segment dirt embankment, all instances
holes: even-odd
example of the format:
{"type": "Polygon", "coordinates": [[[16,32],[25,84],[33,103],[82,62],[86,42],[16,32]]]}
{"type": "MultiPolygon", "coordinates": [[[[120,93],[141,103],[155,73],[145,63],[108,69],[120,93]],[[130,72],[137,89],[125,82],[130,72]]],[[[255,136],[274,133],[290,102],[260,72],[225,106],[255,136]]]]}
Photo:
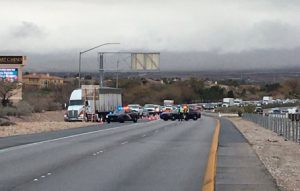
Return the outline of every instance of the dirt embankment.
{"type": "Polygon", "coordinates": [[[300,145],[291,141],[285,141],[283,137],[279,136],[275,133],[260,126],[254,123],[237,118],[229,118],[236,126],[249,142],[258,155],[260,159],[264,164],[276,181],[278,186],[284,191],[300,191],[300,145]]]}
{"type": "Polygon", "coordinates": [[[0,126],[0,137],[3,137],[23,134],[27,134],[58,130],[72,128],[87,126],[89,126],[94,124],[96,123],[78,122],[64,122],[64,115],[65,111],[49,111],[51,112],[37,113],[33,114],[30,116],[26,116],[19,118],[13,117],[9,117],[10,121],[11,121],[17,124],[13,125],[7,126],[0,126]]]}

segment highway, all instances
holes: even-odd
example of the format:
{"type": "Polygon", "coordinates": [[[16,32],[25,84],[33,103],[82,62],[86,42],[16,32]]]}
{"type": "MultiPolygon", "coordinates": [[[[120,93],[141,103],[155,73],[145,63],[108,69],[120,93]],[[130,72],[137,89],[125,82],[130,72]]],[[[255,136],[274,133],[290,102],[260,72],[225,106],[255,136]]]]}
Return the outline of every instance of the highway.
{"type": "Polygon", "coordinates": [[[39,142],[27,144],[0,149],[0,191],[8,191],[51,191],[112,191],[116,190],[129,191],[158,191],[201,190],[202,183],[213,133],[216,123],[213,118],[203,117],[196,121],[153,121],[145,123],[129,123],[111,128],[103,128],[99,130],[48,139],[39,142]]]}

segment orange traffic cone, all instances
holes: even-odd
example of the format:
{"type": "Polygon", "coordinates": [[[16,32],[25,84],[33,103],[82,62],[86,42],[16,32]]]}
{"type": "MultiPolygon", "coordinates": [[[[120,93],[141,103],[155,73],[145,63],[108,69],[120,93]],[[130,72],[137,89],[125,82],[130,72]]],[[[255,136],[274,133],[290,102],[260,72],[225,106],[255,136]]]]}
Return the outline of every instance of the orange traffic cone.
{"type": "Polygon", "coordinates": [[[99,121],[100,126],[102,124],[103,124],[102,116],[99,121]]]}

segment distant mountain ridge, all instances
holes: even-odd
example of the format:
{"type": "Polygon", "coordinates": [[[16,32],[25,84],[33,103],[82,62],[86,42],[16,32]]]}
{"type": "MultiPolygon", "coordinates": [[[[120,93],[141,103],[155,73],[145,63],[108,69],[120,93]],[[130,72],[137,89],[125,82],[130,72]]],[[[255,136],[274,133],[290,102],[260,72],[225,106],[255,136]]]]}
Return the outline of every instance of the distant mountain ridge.
{"type": "MultiPolygon", "coordinates": [[[[300,48],[294,49],[280,49],[258,50],[236,53],[221,53],[217,51],[201,52],[161,52],[160,65],[160,70],[163,71],[232,71],[247,70],[251,71],[264,70],[290,69],[291,70],[300,68],[300,48]]],[[[78,62],[79,52],[75,50],[69,50],[64,52],[50,53],[33,53],[22,51],[0,51],[0,55],[24,55],[28,56],[28,64],[24,69],[28,71],[51,72],[74,72],[78,71],[78,62]]],[[[97,52],[93,52],[82,56],[82,71],[90,72],[98,70],[97,52]]],[[[113,56],[108,56],[105,60],[105,70],[116,70],[117,55],[113,56]]],[[[120,63],[120,70],[129,70],[130,62],[130,58],[127,58],[126,62],[120,63]]]]}

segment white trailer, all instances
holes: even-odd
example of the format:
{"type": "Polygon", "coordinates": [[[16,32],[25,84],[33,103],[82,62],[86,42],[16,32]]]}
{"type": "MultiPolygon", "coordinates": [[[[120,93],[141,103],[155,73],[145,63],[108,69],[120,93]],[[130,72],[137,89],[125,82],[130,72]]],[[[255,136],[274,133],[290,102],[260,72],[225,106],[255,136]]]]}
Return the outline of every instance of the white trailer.
{"type": "Polygon", "coordinates": [[[271,96],[263,96],[262,104],[265,105],[272,104],[273,102],[273,97],[271,96]]]}
{"type": "Polygon", "coordinates": [[[97,120],[101,118],[104,119],[107,114],[116,110],[118,106],[122,106],[122,102],[121,89],[112,88],[106,87],[99,88],[99,86],[95,85],[81,85],[81,89],[77,89],[72,92],[70,99],[67,113],[65,115],[65,121],[84,120],[97,120]]]}
{"type": "Polygon", "coordinates": [[[234,99],[234,106],[236,106],[241,107],[243,104],[243,100],[241,99],[234,99]]]}
{"type": "Polygon", "coordinates": [[[227,107],[234,106],[234,98],[223,98],[222,107],[227,107]]]}
{"type": "Polygon", "coordinates": [[[163,102],[164,106],[173,106],[174,104],[174,100],[164,100],[163,102]]]}

